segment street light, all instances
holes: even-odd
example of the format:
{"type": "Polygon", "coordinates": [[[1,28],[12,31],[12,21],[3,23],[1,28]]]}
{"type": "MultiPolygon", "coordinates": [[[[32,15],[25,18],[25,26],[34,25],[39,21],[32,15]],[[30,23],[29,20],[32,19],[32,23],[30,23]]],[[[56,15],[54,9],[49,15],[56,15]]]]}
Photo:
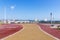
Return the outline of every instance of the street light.
{"type": "Polygon", "coordinates": [[[4,23],[6,23],[6,7],[4,7],[4,23]]]}
{"type": "MultiPolygon", "coordinates": [[[[10,6],[11,10],[13,11],[15,7],[15,5],[11,5],[13,6],[10,6]]],[[[12,13],[13,13],[13,12],[12,11],[12,13]]],[[[15,19],[14,18],[14,20],[15,20],[15,19]]]]}
{"type": "Polygon", "coordinates": [[[50,18],[51,21],[51,25],[52,23],[52,17],[53,19],[52,15],[52,11],[50,14],[51,20],[50,18]]]}
{"type": "MultiPolygon", "coordinates": [[[[8,8],[4,7],[4,22],[6,25],[7,15],[7,13],[6,15],[7,11],[7,9],[8,8]]],[[[11,8],[12,11],[15,7],[16,6],[14,6],[9,7],[11,8]]]]}
{"type": "Polygon", "coordinates": [[[9,7],[11,8],[12,11],[15,7],[16,6],[14,6],[9,7]]]}

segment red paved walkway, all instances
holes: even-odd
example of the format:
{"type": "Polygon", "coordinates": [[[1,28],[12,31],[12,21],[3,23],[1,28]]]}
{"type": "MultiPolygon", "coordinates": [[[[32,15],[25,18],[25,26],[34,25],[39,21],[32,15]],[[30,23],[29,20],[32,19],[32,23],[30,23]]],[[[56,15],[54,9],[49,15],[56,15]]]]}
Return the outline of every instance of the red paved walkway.
{"type": "Polygon", "coordinates": [[[60,39],[60,30],[58,30],[50,28],[50,25],[39,24],[40,28],[47,32],[48,33],[60,39]]]}
{"type": "Polygon", "coordinates": [[[23,28],[22,25],[18,25],[12,24],[3,24],[1,25],[0,26],[0,39],[12,34],[22,29],[23,28]]]}

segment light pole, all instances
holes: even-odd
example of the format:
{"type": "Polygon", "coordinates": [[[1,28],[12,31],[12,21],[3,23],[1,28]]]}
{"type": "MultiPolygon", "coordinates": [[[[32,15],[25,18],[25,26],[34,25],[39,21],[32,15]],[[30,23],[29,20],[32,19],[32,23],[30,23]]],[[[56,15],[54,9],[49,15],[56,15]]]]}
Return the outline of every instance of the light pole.
{"type": "Polygon", "coordinates": [[[51,25],[52,23],[52,19],[53,21],[52,16],[52,11],[50,14],[51,20],[50,18],[51,21],[51,25]]]}
{"type": "Polygon", "coordinates": [[[4,23],[6,23],[6,7],[4,7],[4,23]]]}
{"type": "MultiPolygon", "coordinates": [[[[6,15],[7,11],[7,9],[8,8],[4,7],[4,21],[3,21],[6,25],[7,15],[7,13],[6,15]]],[[[15,7],[13,6],[12,6],[10,7],[12,11],[15,7]]]]}
{"type": "MultiPolygon", "coordinates": [[[[12,14],[15,7],[13,4],[11,7],[10,5],[10,7],[12,11],[12,14]]],[[[14,20],[15,20],[15,19],[14,18],[14,20]]]]}

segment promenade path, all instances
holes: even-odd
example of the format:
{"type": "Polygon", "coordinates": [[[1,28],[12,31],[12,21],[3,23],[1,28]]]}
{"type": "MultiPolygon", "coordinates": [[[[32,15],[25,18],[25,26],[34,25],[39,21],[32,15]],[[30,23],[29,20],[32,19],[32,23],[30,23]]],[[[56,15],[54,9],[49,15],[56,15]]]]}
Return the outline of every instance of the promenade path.
{"type": "Polygon", "coordinates": [[[43,32],[41,30],[37,24],[21,24],[23,25],[23,29],[19,31],[12,35],[5,38],[3,39],[6,40],[56,40],[43,32]]]}

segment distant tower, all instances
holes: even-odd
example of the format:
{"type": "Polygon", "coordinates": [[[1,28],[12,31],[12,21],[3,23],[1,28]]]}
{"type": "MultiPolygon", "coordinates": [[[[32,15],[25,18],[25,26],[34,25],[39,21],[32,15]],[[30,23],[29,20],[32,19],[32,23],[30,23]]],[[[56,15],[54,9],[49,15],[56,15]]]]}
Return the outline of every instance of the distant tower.
{"type": "Polygon", "coordinates": [[[50,20],[52,25],[52,19],[53,21],[52,16],[52,11],[50,14],[51,19],[50,20]]]}

